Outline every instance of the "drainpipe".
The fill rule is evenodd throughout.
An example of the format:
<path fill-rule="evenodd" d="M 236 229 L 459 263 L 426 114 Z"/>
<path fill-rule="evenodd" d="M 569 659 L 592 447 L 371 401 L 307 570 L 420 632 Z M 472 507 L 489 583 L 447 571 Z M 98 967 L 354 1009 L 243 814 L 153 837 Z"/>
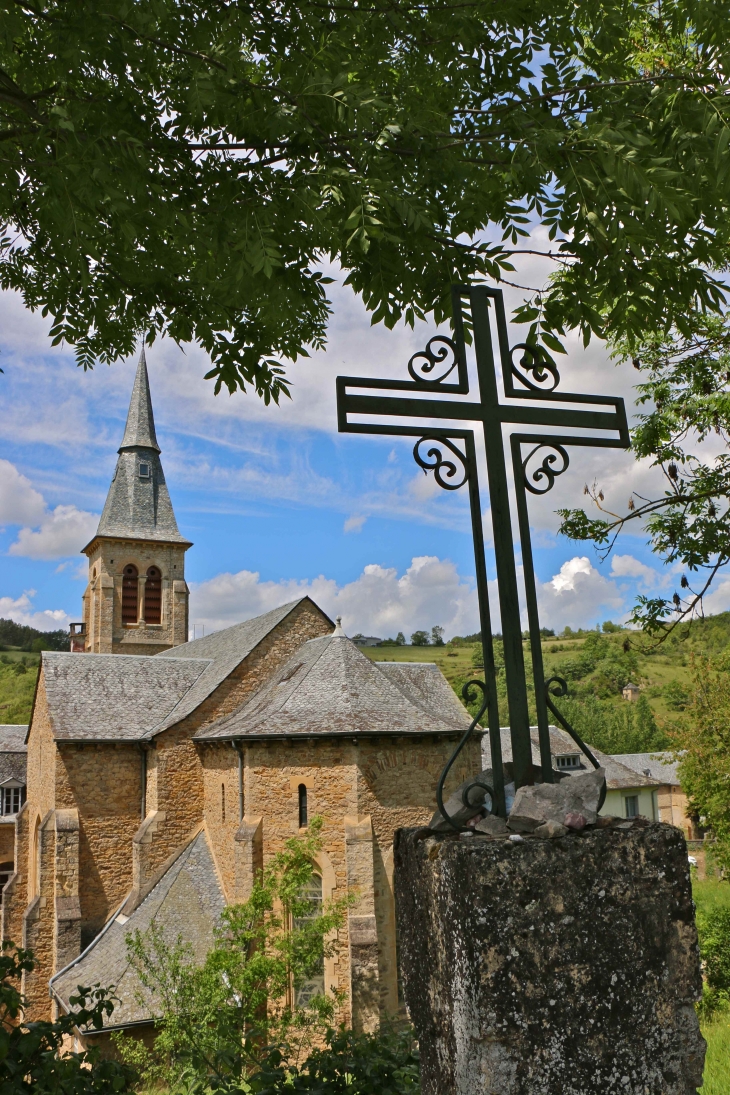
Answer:
<path fill-rule="evenodd" d="M 233 739 L 232 744 L 238 755 L 238 788 L 239 810 L 239 822 L 242 822 L 244 814 L 244 799 L 243 776 L 243 747 L 240 739 Z"/>
<path fill-rule="evenodd" d="M 147 779 L 147 758 L 149 747 L 148 743 L 140 743 L 141 767 L 141 820 L 144 821 L 146 816 L 146 801 Z"/>

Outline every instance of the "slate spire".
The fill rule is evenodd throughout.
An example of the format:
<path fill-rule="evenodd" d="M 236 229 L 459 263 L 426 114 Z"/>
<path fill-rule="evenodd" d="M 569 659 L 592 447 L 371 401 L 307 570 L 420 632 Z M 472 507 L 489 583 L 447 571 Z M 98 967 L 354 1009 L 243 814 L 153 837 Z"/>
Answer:
<path fill-rule="evenodd" d="M 155 449 L 159 454 L 160 450 L 156 437 L 146 361 L 145 350 L 143 342 L 133 388 L 124 435 L 119 452 L 125 449 L 140 447 Z"/>
<path fill-rule="evenodd" d="M 165 480 L 155 429 L 144 345 L 140 356 L 132 392 L 127 419 L 116 468 L 101 517 L 96 536 L 190 544 L 179 532 Z"/>

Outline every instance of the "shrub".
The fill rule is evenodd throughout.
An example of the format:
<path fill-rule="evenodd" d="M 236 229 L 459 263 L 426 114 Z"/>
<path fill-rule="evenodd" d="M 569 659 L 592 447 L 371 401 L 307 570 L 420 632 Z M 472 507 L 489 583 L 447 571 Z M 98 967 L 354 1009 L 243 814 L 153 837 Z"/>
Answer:
<path fill-rule="evenodd" d="M 5 941 L 0 956 L 0 1090 L 3 1095 L 120 1095 L 131 1090 L 136 1077 L 134 1070 L 125 1064 L 100 1058 L 98 1049 L 82 1052 L 68 1052 L 67 1047 L 79 1029 L 91 1028 L 98 1030 L 113 1011 L 113 998 L 110 992 L 97 986 L 90 988 L 79 987 L 77 995 L 70 997 L 74 1010 L 53 1022 L 45 1021 L 26 1022 L 22 1017 L 24 1003 L 19 988 L 23 971 L 33 971 L 35 964 L 32 953 Z"/>
<path fill-rule="evenodd" d="M 704 1020 L 720 1010 L 725 1010 L 730 1004 L 730 907 L 715 907 L 697 916 L 697 923 L 703 972 L 703 996 L 699 1009 Z"/>

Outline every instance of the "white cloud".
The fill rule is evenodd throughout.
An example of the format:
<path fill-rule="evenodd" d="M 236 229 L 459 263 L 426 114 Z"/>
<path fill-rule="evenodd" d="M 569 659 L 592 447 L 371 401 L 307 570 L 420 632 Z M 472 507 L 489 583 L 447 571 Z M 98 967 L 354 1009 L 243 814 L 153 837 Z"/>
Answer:
<path fill-rule="evenodd" d="M 36 525 L 42 520 L 45 512 L 45 503 L 41 494 L 35 490 L 29 480 L 9 461 L 0 458 L 0 525 Z"/>
<path fill-rule="evenodd" d="M 353 532 L 360 533 L 367 519 L 367 517 L 361 515 L 357 517 L 353 515 L 345 520 L 343 527 L 344 532 L 347 533 Z"/>
<path fill-rule="evenodd" d="M 27 527 L 21 528 L 15 542 L 9 547 L 9 554 L 34 559 L 50 560 L 77 554 L 95 533 L 99 519 L 98 515 L 80 510 L 72 505 L 59 505 L 43 517 L 37 530 Z"/>
<path fill-rule="evenodd" d="M 19 624 L 30 626 L 42 631 L 50 631 L 68 628 L 71 617 L 63 610 L 37 610 L 31 601 L 36 591 L 31 589 L 26 591 L 18 598 L 14 599 L 8 596 L 0 597 L 0 618 L 10 619 Z"/>
<path fill-rule="evenodd" d="M 323 576 L 310 581 L 261 582 L 257 573 L 246 571 L 218 575 L 194 588 L 191 594 L 191 622 L 205 625 L 205 630 L 216 630 L 251 617 L 306 594 L 312 597 L 333 619 L 338 615 L 343 616 L 343 626 L 348 633 L 362 632 L 386 637 L 402 631 L 406 633 L 440 624 L 450 634 L 472 632 L 478 628 L 477 604 L 473 584 L 461 577 L 454 563 L 431 556 L 415 557 L 406 572 L 399 577 L 395 568 L 385 568 L 375 564 L 367 565 L 357 579 L 342 586 Z"/>
<path fill-rule="evenodd" d="M 223 573 L 193 588 L 191 595 L 191 623 L 210 632 L 260 614 L 305 594 L 313 598 L 332 619 L 341 614 L 347 634 L 361 632 L 386 638 L 402 630 L 407 636 L 417 629 L 429 629 L 436 623 L 444 627 L 447 635 L 474 633 L 479 627 L 477 599 L 473 580 L 460 575 L 454 563 L 431 556 L 415 557 L 400 577 L 396 569 L 369 563 L 355 580 L 341 586 L 322 575 L 312 581 L 261 581 L 257 572 Z M 592 626 L 610 614 L 625 616 L 626 598 L 613 582 L 599 573 L 585 556 L 567 560 L 549 582 L 537 584 L 542 623 L 553 628 Z M 494 630 L 500 630 L 495 581 L 489 582 Z"/>
<path fill-rule="evenodd" d="M 704 611 L 709 614 L 714 614 L 730 610 L 730 576 L 722 576 L 714 586 L 709 594 L 704 600 Z M 696 586 L 701 588 L 700 581 L 696 580 Z"/>
<path fill-rule="evenodd" d="M 612 556 L 611 575 L 617 577 L 637 579 L 642 589 L 652 589 L 658 586 L 666 586 L 671 579 L 669 575 L 662 575 L 653 568 L 641 562 L 630 554 Z"/>
<path fill-rule="evenodd" d="M 0 525 L 21 525 L 15 541 L 7 551 L 10 555 L 42 560 L 49 560 L 76 555 L 92 537 L 98 524 L 99 516 L 70 505 L 58 505 L 52 510 L 48 509 L 42 494 L 32 486 L 31 482 L 9 461 L 0 458 Z"/>
<path fill-rule="evenodd" d="M 608 612 L 623 614 L 625 610 L 625 599 L 614 583 L 599 573 L 587 557 L 574 557 L 562 564 L 559 572 L 550 581 L 538 586 L 538 599 L 542 623 L 558 631 L 567 625 L 575 628 L 595 625 Z"/>

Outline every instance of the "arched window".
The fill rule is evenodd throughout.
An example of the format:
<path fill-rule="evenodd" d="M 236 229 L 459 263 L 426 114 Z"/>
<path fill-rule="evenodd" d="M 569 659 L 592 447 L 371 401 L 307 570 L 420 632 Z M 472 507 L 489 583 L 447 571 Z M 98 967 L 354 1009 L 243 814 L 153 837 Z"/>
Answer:
<path fill-rule="evenodd" d="M 152 566 L 147 571 L 145 587 L 145 594 L 144 617 L 146 623 L 151 624 L 161 624 L 161 571 L 156 567 Z"/>
<path fill-rule="evenodd" d="M 132 563 L 124 566 L 122 582 L 122 624 L 136 624 L 138 620 L 138 570 Z"/>
<path fill-rule="evenodd" d="M 292 919 L 292 926 L 295 931 L 306 928 L 308 923 L 322 915 L 323 894 L 322 879 L 319 874 L 312 874 L 308 882 L 301 892 L 300 896 L 307 899 L 311 905 L 308 912 Z M 324 959 L 320 958 L 305 980 L 294 984 L 294 1002 L 296 1007 L 306 1007 L 314 996 L 324 995 L 325 990 Z"/>
<path fill-rule="evenodd" d="M 307 827 L 308 821 L 307 787 L 303 784 L 298 785 L 298 803 L 299 825 L 299 829 Z"/>

